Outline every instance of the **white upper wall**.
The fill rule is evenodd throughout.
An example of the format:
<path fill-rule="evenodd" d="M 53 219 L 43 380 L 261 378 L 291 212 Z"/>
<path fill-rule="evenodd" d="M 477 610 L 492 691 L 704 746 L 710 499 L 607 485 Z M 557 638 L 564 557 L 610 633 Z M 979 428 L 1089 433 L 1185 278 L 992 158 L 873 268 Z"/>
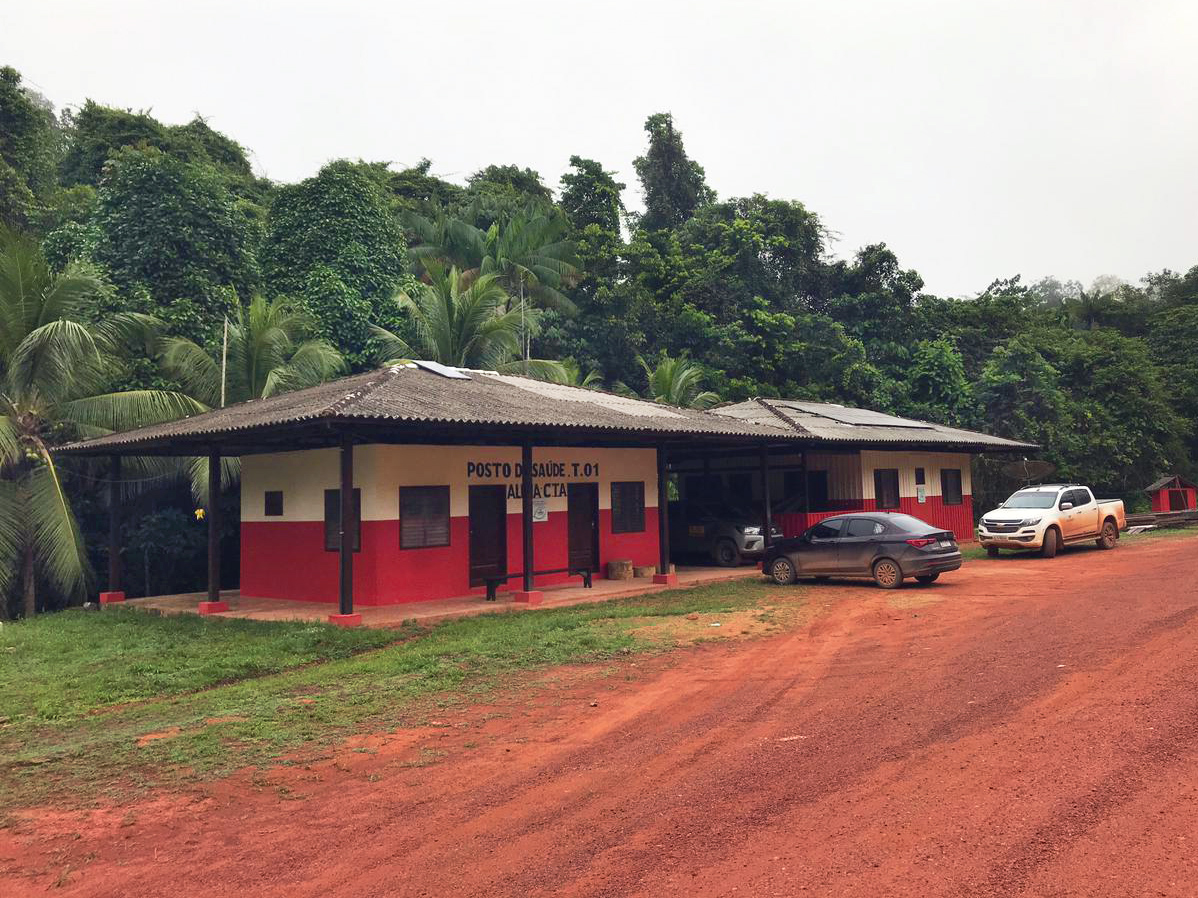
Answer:
<path fill-rule="evenodd" d="M 354 447 L 354 485 L 362 491 L 362 520 L 394 520 L 398 518 L 398 491 L 401 486 L 450 486 L 451 517 L 468 515 L 468 485 L 499 484 L 519 487 L 519 447 L 407 446 L 373 444 Z M 241 520 L 246 521 L 324 521 L 324 491 L 339 487 L 339 449 L 332 448 L 248 456 L 242 458 Z M 545 464 L 549 469 L 534 473 L 534 484 L 547 492 L 547 511 L 566 511 L 565 484 L 571 482 L 598 482 L 600 509 L 610 509 L 612 481 L 639 481 L 645 484 L 645 506 L 657 507 L 655 449 L 568 448 L 533 448 L 533 468 Z M 277 489 L 284 493 L 284 516 L 264 516 L 264 492 Z M 508 513 L 518 513 L 522 507 L 519 498 L 508 498 Z"/>
<path fill-rule="evenodd" d="M 925 485 L 927 496 L 941 496 L 941 468 L 955 468 L 961 470 L 962 495 L 971 495 L 971 456 L 965 453 L 909 452 L 876 451 L 861 451 L 861 482 L 862 494 L 865 499 L 875 499 L 874 484 L 874 469 L 897 469 L 899 473 L 899 495 L 905 497 L 916 496 L 915 467 L 925 468 Z"/>

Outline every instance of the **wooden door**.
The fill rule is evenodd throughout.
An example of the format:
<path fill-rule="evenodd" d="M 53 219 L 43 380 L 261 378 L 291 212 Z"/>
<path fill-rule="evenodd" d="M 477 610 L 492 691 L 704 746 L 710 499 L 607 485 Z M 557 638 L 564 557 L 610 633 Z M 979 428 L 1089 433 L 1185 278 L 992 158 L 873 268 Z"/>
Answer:
<path fill-rule="evenodd" d="M 568 549 L 569 565 L 571 569 L 586 569 L 594 571 L 598 569 L 599 554 L 598 537 L 598 483 L 568 483 L 567 488 L 568 510 Z"/>
<path fill-rule="evenodd" d="M 469 546 L 470 582 L 472 586 L 482 585 L 484 577 L 501 575 L 507 573 L 507 512 L 506 487 L 501 485 L 469 486 Z"/>

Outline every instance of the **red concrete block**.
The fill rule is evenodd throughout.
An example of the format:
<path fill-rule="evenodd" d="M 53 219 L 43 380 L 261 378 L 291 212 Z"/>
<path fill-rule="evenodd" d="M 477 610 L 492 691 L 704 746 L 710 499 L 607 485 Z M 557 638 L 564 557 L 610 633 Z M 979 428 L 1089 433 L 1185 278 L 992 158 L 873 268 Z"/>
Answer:
<path fill-rule="evenodd" d="M 540 605 L 543 600 L 543 593 L 540 591 L 512 591 L 512 602 L 524 603 L 530 606 Z"/>
<path fill-rule="evenodd" d="M 201 601 L 198 605 L 198 614 L 203 615 L 209 615 L 229 611 L 230 607 L 226 601 Z"/>
<path fill-rule="evenodd" d="M 99 593 L 99 602 L 101 605 L 125 602 L 126 598 L 126 594 L 122 591 L 108 591 Z"/>
<path fill-rule="evenodd" d="M 335 626 L 351 628 L 362 626 L 362 617 L 361 613 L 351 613 L 349 614 L 329 614 L 327 619 L 329 623 Z"/>
<path fill-rule="evenodd" d="M 678 578 L 676 573 L 671 572 L 667 574 L 655 574 L 653 578 L 653 583 L 661 585 L 674 586 L 678 586 Z"/>

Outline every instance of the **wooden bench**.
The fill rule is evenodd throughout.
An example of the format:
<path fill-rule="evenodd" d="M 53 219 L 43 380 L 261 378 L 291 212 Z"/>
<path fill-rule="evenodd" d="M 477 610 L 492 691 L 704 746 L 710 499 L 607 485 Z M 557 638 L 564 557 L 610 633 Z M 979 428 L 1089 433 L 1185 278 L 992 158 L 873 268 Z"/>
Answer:
<path fill-rule="evenodd" d="M 487 591 L 486 596 L 486 601 L 497 601 L 497 588 L 503 583 L 511 579 L 523 576 L 523 572 L 514 572 L 501 575 L 484 576 Z M 560 573 L 567 573 L 572 576 L 577 575 L 581 577 L 585 588 L 592 588 L 592 581 L 593 571 L 585 568 L 568 568 L 564 568 L 534 571 L 533 576 L 537 576 Z"/>

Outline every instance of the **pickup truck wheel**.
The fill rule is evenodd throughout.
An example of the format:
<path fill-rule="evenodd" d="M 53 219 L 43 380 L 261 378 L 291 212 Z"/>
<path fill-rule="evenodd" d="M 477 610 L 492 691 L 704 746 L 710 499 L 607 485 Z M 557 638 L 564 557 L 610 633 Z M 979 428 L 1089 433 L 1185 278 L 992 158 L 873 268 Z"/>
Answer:
<path fill-rule="evenodd" d="M 999 548 L 995 546 L 986 547 L 986 553 L 988 557 L 994 558 L 999 557 L 1000 553 Z"/>
<path fill-rule="evenodd" d="M 713 549 L 713 558 L 718 565 L 725 567 L 734 567 L 740 565 L 741 561 L 741 556 L 739 550 L 734 542 L 731 539 L 723 538 L 717 541 Z"/>
<path fill-rule="evenodd" d="M 1103 525 L 1100 536 L 1096 542 L 1097 546 L 1102 549 L 1107 550 L 1117 548 L 1119 535 L 1116 523 L 1112 520 L 1108 519 Z"/>
<path fill-rule="evenodd" d="M 793 563 L 785 556 L 780 556 L 771 563 L 769 570 L 769 575 L 774 582 L 780 585 L 787 585 L 792 584 L 797 580 L 797 576 Z"/>
<path fill-rule="evenodd" d="M 872 572 L 876 584 L 880 587 L 886 589 L 896 589 L 902 587 L 903 575 L 898 563 L 890 559 L 882 559 L 874 564 Z"/>
<path fill-rule="evenodd" d="M 1042 557 L 1047 558 L 1054 558 L 1058 551 L 1060 546 L 1060 538 L 1058 530 L 1054 527 L 1050 527 L 1045 533 L 1041 553 Z"/>

